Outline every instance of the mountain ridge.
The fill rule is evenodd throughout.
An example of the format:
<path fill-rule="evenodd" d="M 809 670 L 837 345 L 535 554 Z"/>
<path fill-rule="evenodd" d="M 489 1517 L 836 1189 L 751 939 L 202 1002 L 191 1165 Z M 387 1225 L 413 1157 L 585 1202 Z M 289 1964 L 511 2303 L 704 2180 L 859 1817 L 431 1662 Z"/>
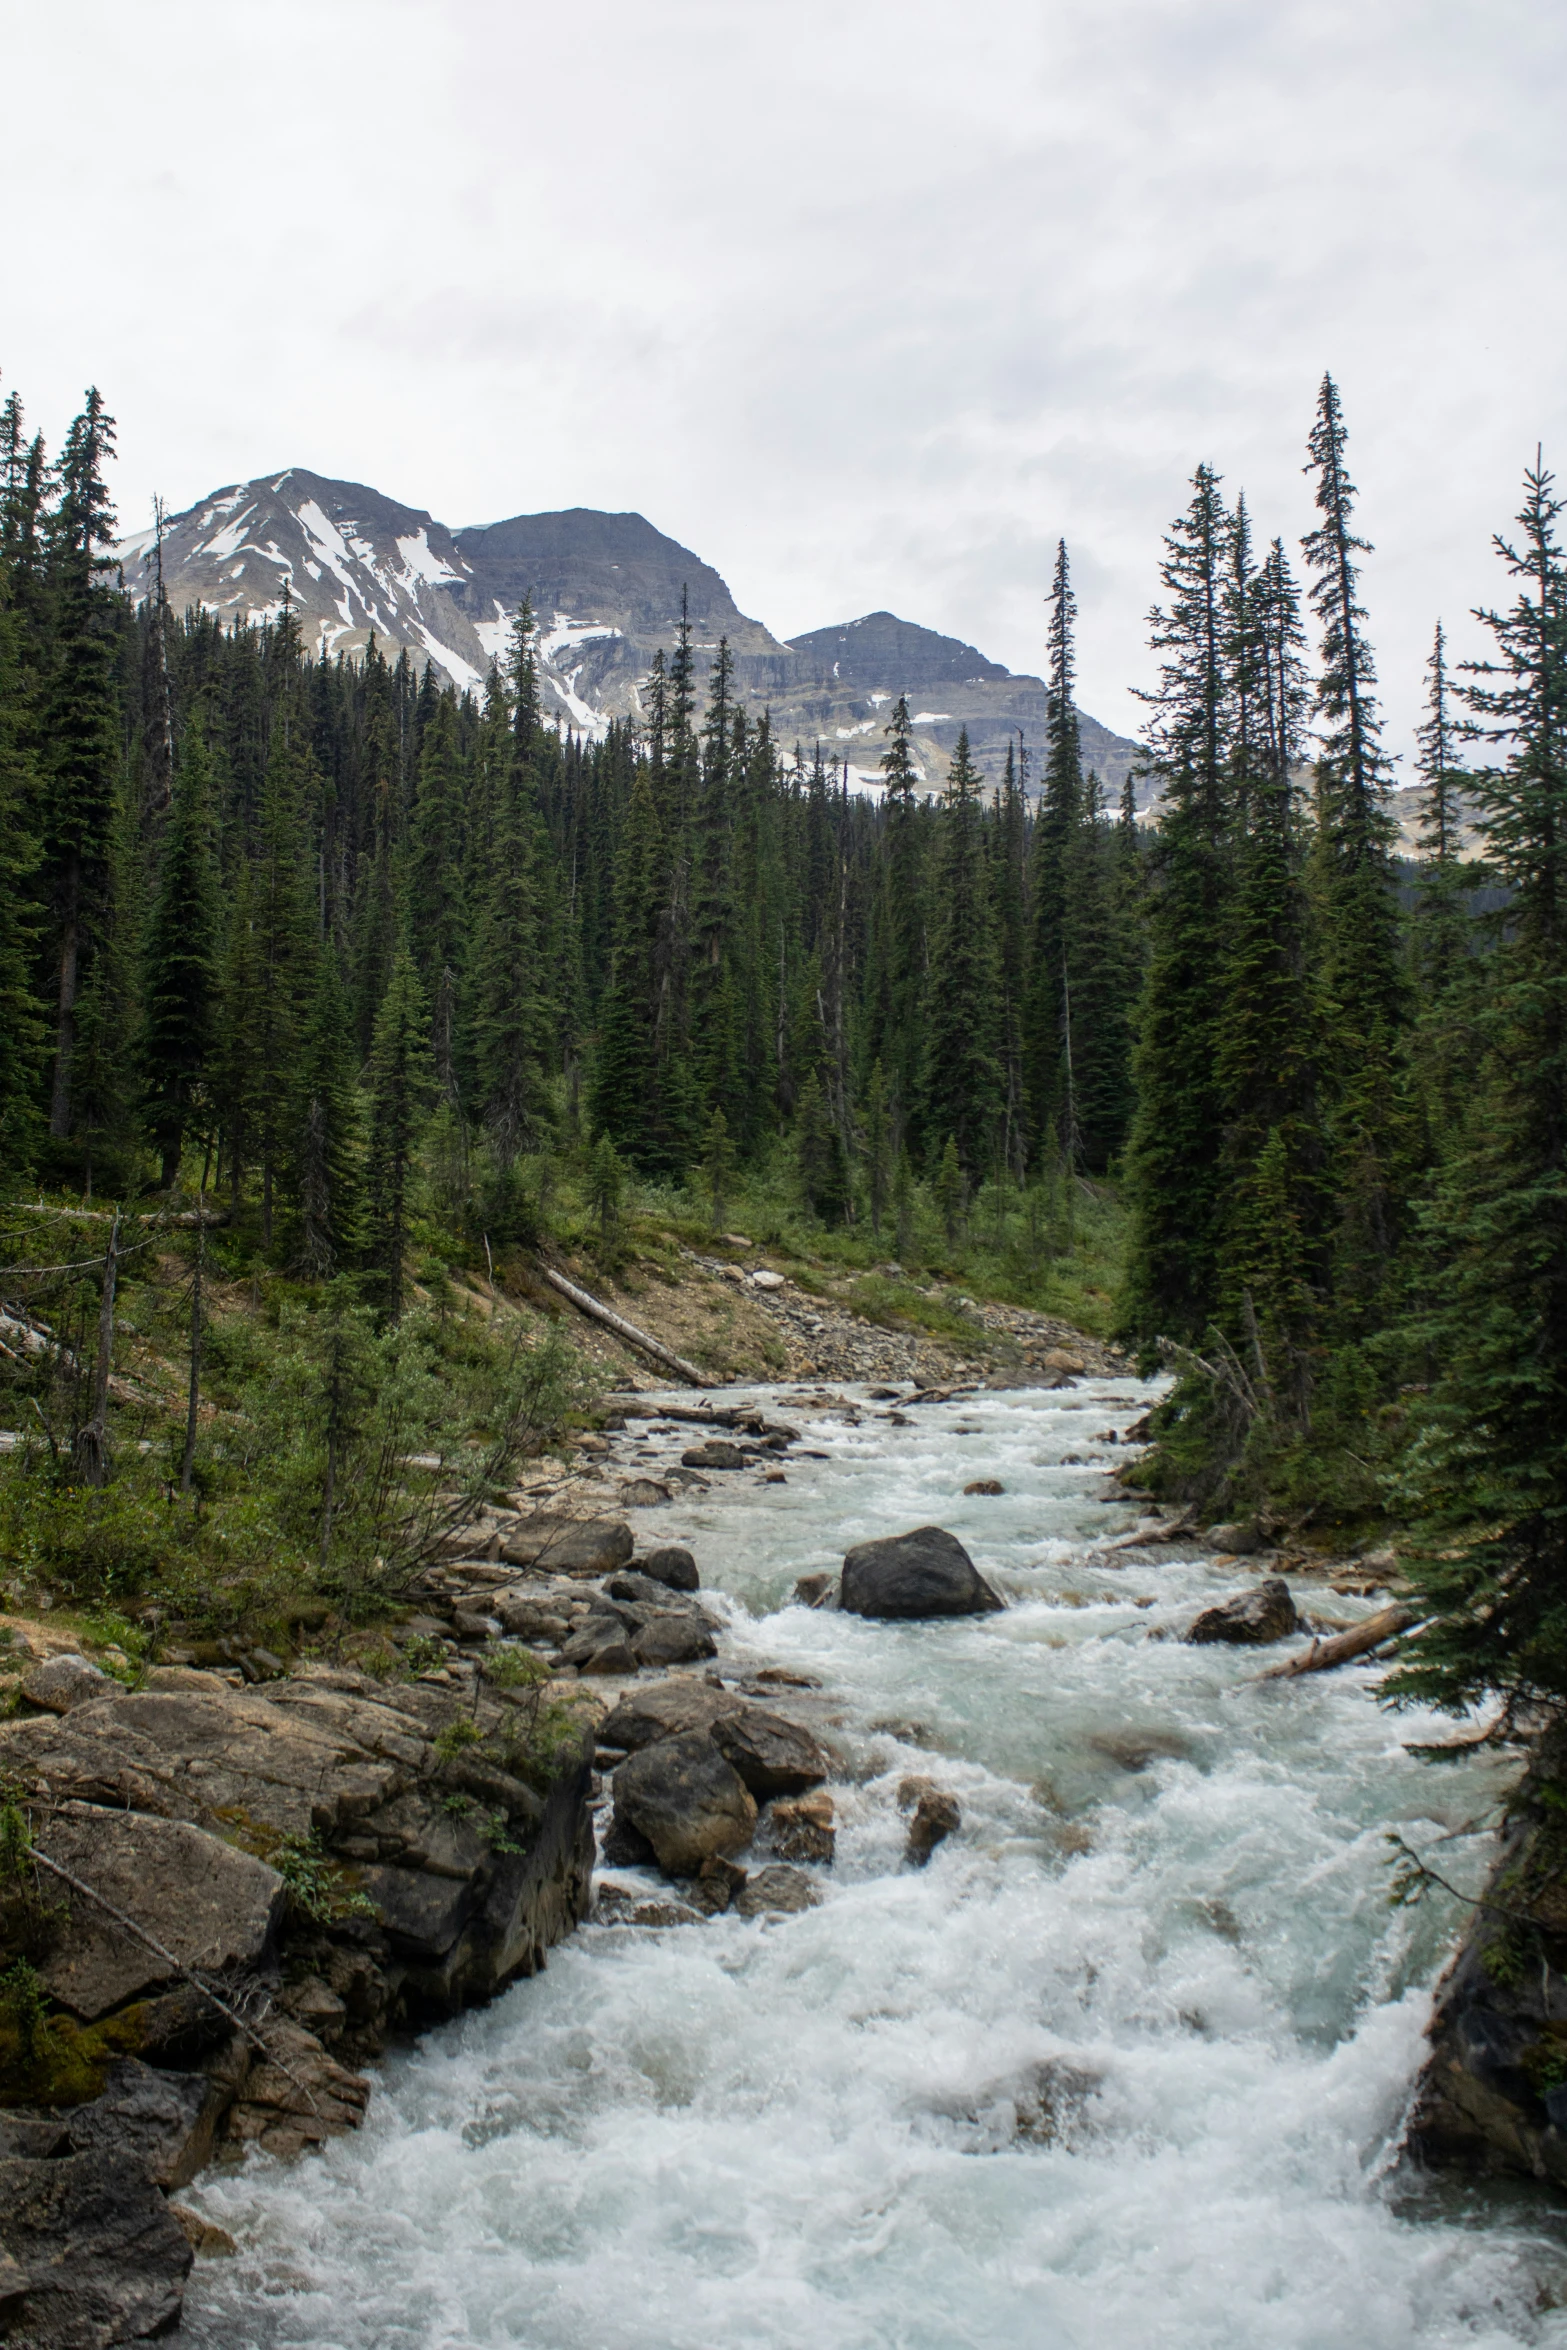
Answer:
<path fill-rule="evenodd" d="M 1011 672 L 966 643 L 881 610 L 783 640 L 740 610 L 719 571 L 638 513 L 575 507 L 452 527 L 369 486 L 287 466 L 217 490 L 163 524 L 164 590 L 177 611 L 195 603 L 228 619 L 275 620 L 286 583 L 307 651 L 319 656 L 360 653 L 373 637 L 434 666 L 459 689 L 481 692 L 492 660 L 500 658 L 524 593 L 537 614 L 541 703 L 547 718 L 596 736 L 615 718 L 646 719 L 645 682 L 656 650 L 671 648 L 685 598 L 700 683 L 721 636 L 730 642 L 736 699 L 758 717 L 765 708 L 781 741 L 822 746 L 860 788 L 878 786 L 881 739 L 896 695 L 907 692 L 914 710 L 914 763 L 922 786 L 938 788 L 959 732 L 966 725 L 977 764 L 998 781 L 1008 741 L 1043 737 L 1048 698 L 1041 678 Z M 1085 761 L 1115 791 L 1139 755 L 1137 746 L 1081 713 Z M 155 533 L 122 539 L 116 550 L 130 594 L 139 600 L 154 589 Z"/>

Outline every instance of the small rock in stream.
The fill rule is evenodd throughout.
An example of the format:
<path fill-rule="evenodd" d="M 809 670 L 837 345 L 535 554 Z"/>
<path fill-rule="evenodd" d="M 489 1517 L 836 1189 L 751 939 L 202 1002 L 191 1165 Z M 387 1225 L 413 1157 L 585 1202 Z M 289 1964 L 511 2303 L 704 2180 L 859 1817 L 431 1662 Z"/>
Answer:
<path fill-rule="evenodd" d="M 664 1666 L 697 1662 L 717 1655 L 717 1645 L 712 1632 L 700 1618 L 691 1613 L 663 1611 L 649 1616 L 633 1638 L 632 1646 L 636 1661 L 646 1667 Z"/>
<path fill-rule="evenodd" d="M 747 1456 L 740 1446 L 726 1439 L 711 1439 L 682 1453 L 681 1466 L 701 1472 L 740 1470 L 746 1465 Z"/>
<path fill-rule="evenodd" d="M 900 1808 L 914 1807 L 905 1850 L 905 1858 L 912 1866 L 924 1867 L 936 1847 L 961 1827 L 961 1808 L 955 1796 L 923 1777 L 909 1777 L 900 1782 L 898 1794 Z"/>
<path fill-rule="evenodd" d="M 682 1545 L 664 1545 L 655 1548 L 636 1561 L 636 1571 L 672 1590 L 680 1592 L 696 1592 L 700 1586 L 700 1579 L 695 1559 L 690 1550 Z"/>
<path fill-rule="evenodd" d="M 770 1913 L 795 1914 L 816 1906 L 822 1898 L 821 1891 L 802 1870 L 783 1864 L 772 1864 L 753 1874 L 736 1897 L 733 1905 L 737 1914 L 746 1919 Z"/>
<path fill-rule="evenodd" d="M 781 1857 L 788 1861 L 830 1864 L 835 1856 L 835 1817 L 833 1799 L 823 1787 L 800 1797 L 776 1802 L 770 1809 L 767 1821 L 771 1842 Z"/>
<path fill-rule="evenodd" d="M 1282 1577 L 1268 1577 L 1253 1588 L 1200 1613 L 1185 1635 L 1188 1644 L 1224 1643 L 1262 1646 L 1288 1637 L 1299 1628 L 1299 1618 L 1287 1584 Z"/>

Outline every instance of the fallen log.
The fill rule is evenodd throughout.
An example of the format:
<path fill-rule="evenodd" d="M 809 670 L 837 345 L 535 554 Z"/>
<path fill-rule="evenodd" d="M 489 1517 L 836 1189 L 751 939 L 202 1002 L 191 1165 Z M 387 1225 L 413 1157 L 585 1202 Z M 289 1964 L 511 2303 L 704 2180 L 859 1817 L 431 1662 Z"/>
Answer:
<path fill-rule="evenodd" d="M 604 1400 L 607 1408 L 621 1413 L 627 1418 L 676 1421 L 698 1425 L 732 1429 L 739 1426 L 744 1418 L 756 1416 L 754 1411 L 740 1407 L 696 1407 L 648 1402 L 642 1398 L 611 1393 Z"/>
<path fill-rule="evenodd" d="M 199 1209 L 174 1211 L 159 1209 L 126 1216 L 121 1221 L 183 1229 L 226 1227 L 231 1221 L 231 1213 L 225 1210 Z M 75 1221 L 113 1222 L 114 1211 L 52 1206 L 43 1202 L 10 1201 L 7 1210 Z"/>
<path fill-rule="evenodd" d="M 1418 1621 L 1416 1611 L 1397 1603 L 1372 1615 L 1348 1630 L 1324 1639 L 1314 1639 L 1310 1648 L 1260 1674 L 1257 1679 L 1292 1678 L 1308 1673 L 1329 1670 L 1369 1653 Z"/>
<path fill-rule="evenodd" d="M 624 1342 L 675 1372 L 683 1383 L 701 1389 L 716 1385 L 694 1366 L 660 1341 L 641 1331 L 605 1305 L 546 1265 L 540 1264 L 537 1269 L 542 1279 L 584 1314 L 607 1328 Z"/>
<path fill-rule="evenodd" d="M 54 1358 L 73 1376 L 80 1368 L 75 1354 L 55 1338 L 48 1326 L 19 1314 L 6 1305 L 0 1303 L 0 1355 L 20 1364 L 27 1358 Z M 149 1400 L 139 1385 L 111 1372 L 107 1384 L 108 1398 L 121 1403 L 142 1403 Z"/>
<path fill-rule="evenodd" d="M 1195 1538 L 1199 1529 L 1185 1519 L 1173 1522 L 1140 1527 L 1132 1533 L 1118 1538 L 1102 1546 L 1106 1551 L 1117 1551 L 1163 1544 Z"/>

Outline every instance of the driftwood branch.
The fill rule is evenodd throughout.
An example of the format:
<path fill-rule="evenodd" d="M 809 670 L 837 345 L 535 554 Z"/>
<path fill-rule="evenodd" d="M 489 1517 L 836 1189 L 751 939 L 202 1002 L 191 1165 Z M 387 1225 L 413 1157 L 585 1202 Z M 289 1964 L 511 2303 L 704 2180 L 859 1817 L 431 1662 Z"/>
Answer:
<path fill-rule="evenodd" d="M 540 1264 L 537 1269 L 542 1279 L 584 1314 L 609 1329 L 624 1342 L 675 1372 L 683 1383 L 703 1390 L 715 1384 L 693 1365 L 658 1340 L 643 1332 L 550 1267 Z"/>
<path fill-rule="evenodd" d="M 1417 1621 L 1416 1611 L 1397 1603 L 1374 1614 L 1348 1630 L 1324 1639 L 1314 1639 L 1310 1648 L 1258 1675 L 1259 1679 L 1289 1678 L 1334 1668 L 1373 1651 Z"/>

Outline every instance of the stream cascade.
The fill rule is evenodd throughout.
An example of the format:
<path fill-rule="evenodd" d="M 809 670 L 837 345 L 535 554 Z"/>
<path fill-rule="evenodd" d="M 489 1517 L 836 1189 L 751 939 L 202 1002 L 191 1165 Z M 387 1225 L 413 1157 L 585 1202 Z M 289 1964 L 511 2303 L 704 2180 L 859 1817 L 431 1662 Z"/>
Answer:
<path fill-rule="evenodd" d="M 858 1389 L 809 1410 L 771 1390 L 734 1390 L 800 1422 L 784 1485 L 735 1473 L 633 1517 L 640 1541 L 687 1542 L 727 1626 L 717 1666 L 732 1681 L 775 1667 L 818 1683 L 777 1692 L 833 1749 L 837 1852 L 806 1912 L 658 1927 L 590 1922 L 530 1978 L 385 2063 L 364 2129 L 300 2165 L 257 2156 L 188 2196 L 238 2247 L 192 2276 L 181 2341 L 221 2350 L 969 2350 L 1494 2350 L 1567 2344 L 1567 2241 L 1557 2200 L 1532 2186 L 1426 2177 L 1399 2157 L 1436 1982 L 1465 1914 L 1454 1898 L 1393 1907 L 1391 1833 L 1434 1855 L 1451 1885 L 1479 1891 L 1506 1772 L 1482 1754 L 1436 1771 L 1406 1748 L 1451 1726 L 1378 1706 L 1374 1663 L 1285 1683 L 1259 1680 L 1268 1652 L 1183 1643 L 1193 1612 L 1250 1581 L 1245 1564 L 1181 1548 L 1114 1549 L 1140 1515 L 1109 1476 L 1154 1392 L 1132 1379 L 1091 1378 L 1059 1390 L 980 1391 L 891 1413 Z M 852 1543 L 933 1522 L 956 1534 L 1007 1601 L 1004 1613 L 921 1623 L 877 1622 L 791 1600 L 799 1576 L 836 1569 Z M 922 1869 L 905 1864 L 908 1777 L 928 1778 L 957 1798 L 963 1822 Z M 621 1457 L 656 1474 L 688 1441 L 675 1425 L 618 1440 Z M 600 1877 L 653 1901 L 670 1890 L 651 1872 L 608 1868 Z M 1300 1589 L 1301 1604 L 1348 1616 L 1376 1604 Z"/>

